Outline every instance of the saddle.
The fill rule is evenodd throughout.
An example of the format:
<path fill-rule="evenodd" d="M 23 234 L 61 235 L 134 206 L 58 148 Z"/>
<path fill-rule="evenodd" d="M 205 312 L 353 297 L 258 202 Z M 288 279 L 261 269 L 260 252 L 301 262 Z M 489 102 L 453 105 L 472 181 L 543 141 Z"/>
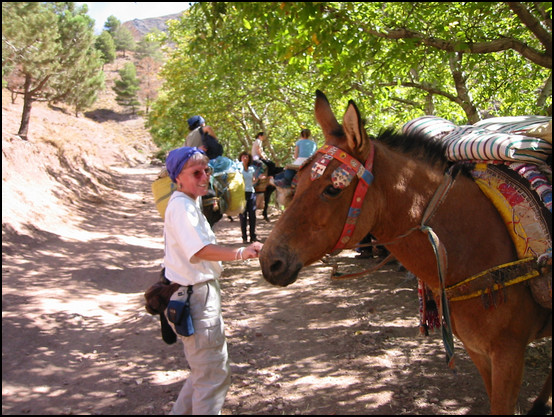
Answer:
<path fill-rule="evenodd" d="M 476 183 L 497 209 L 505 224 L 515 246 L 519 259 L 536 258 L 541 275 L 528 281 L 534 297 L 537 302 L 547 308 L 552 308 L 552 276 L 551 272 L 552 262 L 552 216 L 551 207 L 552 187 L 544 173 L 535 165 L 524 163 L 513 163 L 509 164 L 476 164 L 471 173 Z"/>
<path fill-rule="evenodd" d="M 541 274 L 537 277 L 526 281 L 531 289 L 535 300 L 545 308 L 552 309 L 552 169 L 552 122 L 550 117 L 536 116 L 503 117 L 486 119 L 473 125 L 456 126 L 451 122 L 435 116 L 424 116 L 406 123 L 402 129 L 404 133 L 417 134 L 446 143 L 446 156 L 450 161 L 467 166 L 475 182 L 494 205 L 505 223 L 516 249 L 519 260 L 532 258 L 536 260 L 535 267 Z M 521 268 L 514 268 L 514 274 L 519 274 Z M 509 269 L 505 269 L 503 275 L 509 275 Z"/>

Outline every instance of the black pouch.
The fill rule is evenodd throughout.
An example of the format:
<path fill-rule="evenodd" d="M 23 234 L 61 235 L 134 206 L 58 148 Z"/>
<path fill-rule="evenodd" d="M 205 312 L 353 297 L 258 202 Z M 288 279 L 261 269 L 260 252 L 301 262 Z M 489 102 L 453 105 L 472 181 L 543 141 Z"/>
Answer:
<path fill-rule="evenodd" d="M 183 336 L 189 336 L 194 334 L 194 329 L 192 319 L 190 312 L 190 297 L 192 293 L 192 286 L 188 286 L 188 296 L 186 301 L 172 300 L 168 303 L 167 312 L 168 320 L 174 324 L 177 333 Z"/>

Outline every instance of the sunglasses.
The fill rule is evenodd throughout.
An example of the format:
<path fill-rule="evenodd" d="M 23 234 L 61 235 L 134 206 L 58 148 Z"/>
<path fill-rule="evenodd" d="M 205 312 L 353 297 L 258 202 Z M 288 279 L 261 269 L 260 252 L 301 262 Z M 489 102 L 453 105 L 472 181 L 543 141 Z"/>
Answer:
<path fill-rule="evenodd" d="M 192 173 L 193 177 L 198 180 L 202 178 L 203 174 L 207 175 L 205 176 L 210 176 L 213 171 L 213 170 L 210 166 L 207 167 L 203 169 L 194 170 Z"/>

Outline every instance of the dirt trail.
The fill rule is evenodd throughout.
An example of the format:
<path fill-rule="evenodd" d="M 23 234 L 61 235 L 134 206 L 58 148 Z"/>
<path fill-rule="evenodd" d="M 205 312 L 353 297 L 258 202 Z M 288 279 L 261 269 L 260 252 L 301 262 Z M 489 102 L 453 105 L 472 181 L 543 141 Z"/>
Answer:
<path fill-rule="evenodd" d="M 2 240 L 2 414 L 162 414 L 167 412 L 188 373 L 181 344 L 166 345 L 161 340 L 157 318 L 147 314 L 143 307 L 143 291 L 156 280 L 163 254 L 162 223 L 152 201 L 149 186 L 160 168 L 147 166 L 111 170 L 111 193 L 95 201 L 80 201 L 72 206 L 76 217 L 61 224 L 56 232 L 30 228 L 23 232 L 4 226 Z M 299 280 L 288 288 L 275 288 L 263 280 L 257 260 L 228 263 L 220 284 L 234 379 L 222 414 L 488 414 L 488 403 L 481 379 L 458 342 L 457 375 L 447 369 L 439 334 L 424 338 L 418 335 L 416 282 L 393 263 L 370 277 L 336 282 L 329 279 L 330 268 L 320 263 L 302 270 Z M 538 344 L 530 348 L 520 404 L 525 412 L 546 377 L 552 345 Z M 223 219 L 214 227 L 220 243 L 241 245 L 239 222 Z M 343 270 L 369 267 L 375 260 L 354 260 L 355 252 L 345 251 L 335 258 Z M 266 239 L 280 212 L 272 208 L 269 223 L 258 218 L 259 237 Z"/>

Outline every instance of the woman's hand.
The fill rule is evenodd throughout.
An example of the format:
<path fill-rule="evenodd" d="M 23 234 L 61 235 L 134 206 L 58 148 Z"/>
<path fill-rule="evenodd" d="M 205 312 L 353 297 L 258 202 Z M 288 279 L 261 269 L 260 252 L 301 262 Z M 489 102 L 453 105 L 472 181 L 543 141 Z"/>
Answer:
<path fill-rule="evenodd" d="M 263 245 L 261 242 L 253 242 L 252 244 L 244 248 L 242 252 L 242 259 L 258 258 Z"/>

